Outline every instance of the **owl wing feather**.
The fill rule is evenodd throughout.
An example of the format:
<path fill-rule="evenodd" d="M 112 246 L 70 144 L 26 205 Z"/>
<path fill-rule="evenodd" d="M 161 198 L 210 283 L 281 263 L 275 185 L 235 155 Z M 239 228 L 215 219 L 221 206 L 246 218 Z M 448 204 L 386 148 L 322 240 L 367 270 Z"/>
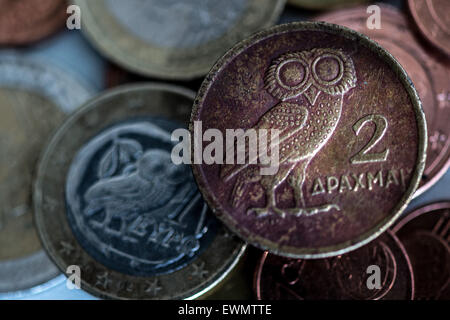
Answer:
<path fill-rule="evenodd" d="M 252 129 L 256 130 L 259 134 L 259 130 L 264 129 L 268 130 L 267 139 L 266 141 L 260 141 L 260 135 L 258 135 L 258 148 L 263 143 L 268 144 L 268 150 L 267 155 L 271 154 L 273 147 L 279 147 L 283 142 L 291 137 L 303 128 L 308 118 L 308 110 L 304 107 L 297 104 L 283 102 L 266 112 Z M 220 175 L 224 180 L 229 180 L 242 170 L 249 166 L 250 163 L 254 163 L 258 160 L 259 156 L 257 153 L 256 157 L 248 158 L 248 161 L 241 165 L 227 164 L 222 167 Z M 270 144 L 272 138 L 270 130 L 279 130 L 279 138 L 277 144 Z"/>
<path fill-rule="evenodd" d="M 140 195 L 140 187 L 136 174 L 125 177 L 116 177 L 99 181 L 88 189 L 88 190 L 84 198 L 88 201 L 111 197 L 116 198 L 126 198 Z"/>

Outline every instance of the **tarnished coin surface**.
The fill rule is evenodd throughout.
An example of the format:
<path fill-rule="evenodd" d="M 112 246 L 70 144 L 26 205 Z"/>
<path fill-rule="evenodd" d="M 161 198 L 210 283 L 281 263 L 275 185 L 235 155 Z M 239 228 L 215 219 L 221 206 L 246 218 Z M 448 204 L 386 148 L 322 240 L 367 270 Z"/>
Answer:
<path fill-rule="evenodd" d="M 33 224 L 31 196 L 35 168 L 41 150 L 52 133 L 62 122 L 67 114 L 86 101 L 93 94 L 77 81 L 58 69 L 14 55 L 2 54 L 0 60 L 0 202 L 0 296 L 17 295 L 17 291 L 29 289 L 45 283 L 58 275 L 58 270 L 50 261 L 42 249 Z"/>
<path fill-rule="evenodd" d="M 106 93 L 87 103 L 62 126 L 50 142 L 40 162 L 34 193 L 36 221 L 43 244 L 61 271 L 72 265 L 80 266 L 82 288 L 99 297 L 127 299 L 185 299 L 198 297 L 220 282 L 240 259 L 246 245 L 230 234 L 209 211 L 196 186 L 189 166 L 172 163 L 171 154 L 175 142 L 170 139 L 173 131 L 186 125 L 194 95 L 191 91 L 173 86 L 156 84 L 142 84 L 121 87 Z"/>
<path fill-rule="evenodd" d="M 430 204 L 415 210 L 410 213 L 396 224 L 393 230 L 405 247 L 407 252 L 410 257 L 415 279 L 415 286 L 416 290 L 415 299 L 420 300 L 450 300 L 450 248 L 449 244 L 450 236 L 450 202 L 443 202 Z"/>
<path fill-rule="evenodd" d="M 155 0 L 145 1 L 133 0 L 129 1 L 113 0 L 88 1 L 83 0 L 74 0 L 75 4 L 79 5 L 83 13 L 82 17 L 83 29 L 96 46 L 108 57 L 131 71 L 148 76 L 170 79 L 191 79 L 206 74 L 215 62 L 224 52 L 238 41 L 255 32 L 275 23 L 283 9 L 285 0 L 231 0 L 227 1 L 199 0 L 180 1 L 176 0 L 160 1 Z"/>
<path fill-rule="evenodd" d="M 256 270 L 254 281 L 254 287 L 257 299 L 268 300 L 379 300 L 411 300 L 414 296 L 414 280 L 410 263 L 408 256 L 402 244 L 389 230 L 377 239 L 370 243 L 352 252 L 332 258 L 313 260 L 292 259 L 281 257 L 265 252 L 262 257 Z"/>
<path fill-rule="evenodd" d="M 66 1 L 56 0 L 0 0 L 0 45 L 22 45 L 37 41 L 53 33 L 62 28 L 65 23 L 67 15 L 66 14 L 67 5 Z"/>
<path fill-rule="evenodd" d="M 426 144 L 426 123 L 419 98 L 405 71 L 389 53 L 365 36 L 347 28 L 320 22 L 304 22 L 277 26 L 257 34 L 235 46 L 218 61 L 206 78 L 194 103 L 190 126 L 194 139 L 193 163 L 199 163 L 197 155 L 211 153 L 206 130 L 217 129 L 224 138 L 223 158 L 216 154 L 214 164 L 193 164 L 194 175 L 205 198 L 218 217 L 239 236 L 257 247 L 285 256 L 299 258 L 318 258 L 338 255 L 359 247 L 380 235 L 399 217 L 417 188 L 424 168 Z M 233 142 L 246 150 L 246 161 L 241 165 L 233 152 Z M 278 141 L 272 139 L 269 135 L 278 133 Z M 260 151 L 266 147 L 270 158 Z M 242 129 L 242 135 L 234 130 Z"/>
<path fill-rule="evenodd" d="M 426 38 L 430 42 L 445 53 L 450 57 L 450 2 L 447 0 L 408 0 L 409 9 L 417 26 L 420 31 Z"/>
<path fill-rule="evenodd" d="M 450 165 L 450 60 L 444 58 L 423 47 L 411 29 L 406 16 L 395 8 L 387 5 L 380 4 L 382 20 L 381 29 L 368 29 L 367 24 L 368 13 L 365 6 L 355 8 L 336 11 L 318 16 L 316 20 L 342 25 L 365 34 L 385 48 L 398 60 L 410 77 L 418 92 L 426 116 L 428 129 L 428 144 L 426 165 L 421 182 L 415 196 L 419 195 L 428 189 L 446 172 Z"/>

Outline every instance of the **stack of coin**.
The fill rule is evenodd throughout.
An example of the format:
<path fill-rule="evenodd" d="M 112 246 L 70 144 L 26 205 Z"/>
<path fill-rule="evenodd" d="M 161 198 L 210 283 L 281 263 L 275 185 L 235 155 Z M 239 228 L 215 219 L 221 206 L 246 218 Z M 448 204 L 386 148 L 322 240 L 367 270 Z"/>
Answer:
<path fill-rule="evenodd" d="M 450 203 L 443 202 L 427 205 L 409 213 L 388 232 L 366 246 L 344 255 L 326 259 L 312 260 L 291 259 L 278 256 L 265 252 L 261 257 L 254 276 L 254 290 L 258 299 L 273 300 L 292 299 L 296 300 L 313 299 L 370 299 L 407 300 L 411 299 L 422 300 L 450 300 L 450 250 L 449 245 Z M 378 276 L 381 281 L 377 283 L 374 276 Z"/>

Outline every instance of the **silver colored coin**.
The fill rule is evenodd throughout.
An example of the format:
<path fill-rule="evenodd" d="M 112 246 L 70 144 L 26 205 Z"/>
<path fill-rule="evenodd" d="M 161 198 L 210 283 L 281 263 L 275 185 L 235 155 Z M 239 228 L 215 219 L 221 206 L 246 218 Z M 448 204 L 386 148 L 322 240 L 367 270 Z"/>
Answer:
<path fill-rule="evenodd" d="M 73 0 L 81 8 L 83 29 L 98 49 L 115 62 L 136 73 L 168 79 L 191 79 L 206 74 L 215 62 L 227 49 L 240 40 L 259 30 L 272 25 L 276 22 L 285 4 L 285 0 L 232 0 L 226 1 L 204 0 L 190 0 L 186 1 L 172 0 L 163 1 L 153 0 L 101 0 L 97 1 Z"/>
<path fill-rule="evenodd" d="M 171 151 L 178 142 L 170 140 L 173 130 L 186 126 L 194 97 L 194 92 L 174 86 L 158 84 L 137 84 L 116 88 L 90 101 L 68 119 L 51 140 L 41 159 L 34 191 L 35 219 L 44 246 L 61 271 L 74 264 L 80 267 L 82 289 L 99 297 L 121 299 L 191 299 L 201 296 L 221 282 L 237 263 L 245 250 L 245 244 L 233 236 L 219 223 L 201 198 L 188 165 L 174 165 L 171 158 Z"/>
<path fill-rule="evenodd" d="M 67 114 L 86 101 L 93 94 L 77 81 L 56 68 L 12 54 L 0 54 L 0 61 L 0 298 L 18 297 L 24 294 L 39 292 L 62 280 L 58 275 L 58 270 L 42 249 L 33 223 L 31 194 L 33 177 L 40 151 L 51 134 L 62 122 Z"/>

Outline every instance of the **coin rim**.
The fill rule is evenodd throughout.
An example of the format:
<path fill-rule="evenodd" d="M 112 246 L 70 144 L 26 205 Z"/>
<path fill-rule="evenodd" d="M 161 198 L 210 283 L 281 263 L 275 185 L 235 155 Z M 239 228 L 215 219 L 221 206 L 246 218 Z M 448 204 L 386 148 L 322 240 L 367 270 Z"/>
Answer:
<path fill-rule="evenodd" d="M 66 120 L 49 141 L 41 155 L 37 168 L 37 174 L 33 189 L 34 217 L 38 232 L 39 237 L 45 250 L 50 258 L 66 277 L 66 269 L 68 265 L 65 259 L 58 254 L 53 242 L 47 234 L 42 210 L 43 202 L 42 185 L 45 178 L 45 170 L 49 158 L 53 152 L 54 148 L 58 142 L 60 136 L 68 134 L 68 129 L 84 114 L 89 111 L 94 109 L 102 101 L 109 98 L 133 91 L 151 90 L 154 91 L 163 91 L 180 95 L 192 100 L 194 99 L 195 93 L 189 89 L 170 84 L 153 82 L 145 82 L 141 83 L 129 84 L 107 90 L 86 102 L 80 107 Z M 199 298 L 217 285 L 221 283 L 234 268 L 241 259 L 245 252 L 247 245 L 239 239 L 236 243 L 234 251 L 235 256 L 227 259 L 227 263 L 223 265 L 223 271 L 222 273 L 206 282 L 199 285 L 199 290 L 194 292 L 186 290 L 185 294 L 191 294 L 188 296 L 173 295 L 170 299 L 184 299 L 189 300 Z M 71 232 L 67 236 L 77 244 L 76 250 L 80 256 L 86 257 L 94 264 L 97 269 L 105 269 L 124 276 L 128 279 L 146 278 L 151 279 L 159 275 L 146 277 L 138 276 L 131 276 L 111 269 L 105 266 L 96 260 L 82 248 L 74 234 Z M 81 278 L 81 288 L 87 292 L 99 298 L 112 299 L 131 299 L 131 297 L 121 296 L 116 295 L 116 292 L 110 293 L 107 289 L 101 290 Z M 67 222 L 67 216 L 65 212 L 59 212 Z M 208 248 L 200 255 L 207 256 Z M 161 275 L 164 276 L 170 275 L 170 273 Z M 215 239 L 221 235 L 218 233 Z M 180 272 L 183 268 L 174 272 Z M 158 299 L 157 295 L 153 298 Z"/>
<path fill-rule="evenodd" d="M 204 198 L 212 210 L 223 223 L 243 240 L 261 249 L 279 255 L 291 258 L 313 259 L 330 257 L 339 255 L 356 249 L 368 243 L 386 231 L 401 215 L 411 200 L 420 182 L 425 166 L 427 143 L 427 128 L 424 114 L 419 96 L 411 80 L 403 68 L 391 54 L 365 35 L 345 27 L 323 22 L 307 22 L 301 21 L 278 25 L 255 34 L 237 44 L 218 60 L 204 80 L 199 90 L 193 106 L 189 128 L 191 136 L 195 136 L 193 122 L 199 120 L 203 102 L 210 88 L 217 77 L 228 64 L 233 59 L 251 46 L 264 39 L 284 33 L 296 31 L 322 31 L 341 36 L 359 43 L 377 55 L 392 69 L 407 92 L 414 110 L 416 119 L 418 136 L 417 159 L 413 174 L 408 188 L 404 193 L 401 199 L 394 207 L 391 214 L 359 237 L 338 244 L 311 249 L 280 245 L 257 235 L 252 235 L 251 230 L 244 231 L 239 228 L 239 224 L 223 209 L 221 204 L 212 193 L 208 191 L 206 181 L 203 177 L 201 165 L 194 164 L 194 154 L 193 145 L 191 153 L 192 159 L 191 164 L 195 178 Z"/>

